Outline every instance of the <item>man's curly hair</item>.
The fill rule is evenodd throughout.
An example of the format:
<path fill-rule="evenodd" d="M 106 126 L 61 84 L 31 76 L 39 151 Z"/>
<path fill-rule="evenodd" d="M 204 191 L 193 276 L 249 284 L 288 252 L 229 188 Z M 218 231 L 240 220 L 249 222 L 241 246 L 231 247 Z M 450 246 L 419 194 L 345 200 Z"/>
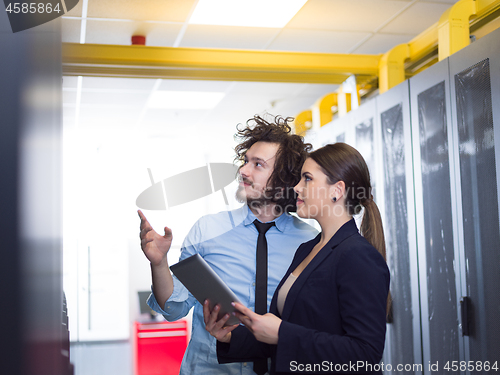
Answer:
<path fill-rule="evenodd" d="M 280 208 L 282 212 L 296 212 L 296 194 L 293 189 L 300 180 L 301 168 L 308 154 L 312 147 L 310 143 L 304 143 L 303 137 L 292 133 L 289 123 L 294 119 L 291 117 L 284 118 L 281 116 L 275 116 L 272 123 L 257 115 L 250 119 L 246 123 L 246 127 L 242 128 L 237 127 L 237 132 L 234 138 L 243 140 L 235 148 L 236 155 L 234 160 L 241 163 L 240 168 L 243 163 L 246 152 L 251 146 L 257 142 L 264 142 L 275 143 L 279 145 L 275 160 L 274 169 L 267 183 L 266 196 Z"/>

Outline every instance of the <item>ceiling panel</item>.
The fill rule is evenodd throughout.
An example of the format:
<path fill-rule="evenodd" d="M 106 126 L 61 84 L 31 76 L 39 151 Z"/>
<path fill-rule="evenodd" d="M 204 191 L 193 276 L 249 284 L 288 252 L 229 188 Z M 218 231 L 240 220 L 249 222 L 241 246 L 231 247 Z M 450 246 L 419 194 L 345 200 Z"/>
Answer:
<path fill-rule="evenodd" d="M 313 96 L 309 97 L 298 97 L 289 99 L 289 100 L 278 102 L 274 105 L 270 112 L 282 115 L 283 116 L 295 117 L 298 114 L 297 109 L 298 108 L 306 109 L 314 104 L 318 98 Z"/>
<path fill-rule="evenodd" d="M 185 138 L 186 136 L 196 134 L 189 130 L 193 129 L 197 126 L 203 125 L 202 120 L 209 112 L 209 110 L 189 109 L 190 110 L 182 109 L 177 110 L 171 109 L 162 109 L 152 108 L 147 110 L 139 125 L 142 130 L 159 134 L 183 134 Z"/>
<path fill-rule="evenodd" d="M 306 84 L 294 83 L 282 83 L 260 82 L 234 82 L 234 85 L 231 91 L 231 94 L 237 94 L 242 93 L 259 95 L 270 96 L 270 97 L 277 96 L 292 96 L 296 95 L 302 91 Z"/>
<path fill-rule="evenodd" d="M 182 25 L 178 24 L 158 24 L 151 23 L 147 24 L 143 24 L 135 31 L 135 35 L 141 35 L 146 36 L 146 46 L 169 47 L 173 47 L 177 37 L 182 29 Z"/>
<path fill-rule="evenodd" d="M 124 107 L 117 108 L 109 107 L 101 107 L 82 105 L 80 106 L 79 127 L 84 128 L 92 128 L 97 130 L 111 128 L 121 128 L 134 127 L 137 123 L 140 113 L 137 109 Z"/>
<path fill-rule="evenodd" d="M 184 22 L 190 13 L 193 6 L 197 0 L 105 0 L 88 0 L 88 17 L 124 19 L 127 20 L 144 20 L 168 22 Z"/>
<path fill-rule="evenodd" d="M 269 46 L 270 50 L 328 53 L 349 53 L 351 48 L 361 42 L 371 34 L 364 32 L 353 32 L 310 30 L 293 29 L 285 28 L 279 35 Z"/>
<path fill-rule="evenodd" d="M 313 84 L 306 84 L 308 85 L 304 85 L 303 89 L 300 94 L 300 95 L 307 96 L 314 96 L 317 98 L 319 98 L 329 93 L 336 91 L 339 87 L 339 85 L 335 85 Z"/>
<path fill-rule="evenodd" d="M 279 30 L 272 28 L 255 28 L 247 27 L 225 26 L 203 25 L 189 25 L 187 28 L 179 46 L 181 47 L 204 48 L 220 48 L 243 49 L 263 49 Z"/>
<path fill-rule="evenodd" d="M 162 80 L 159 86 L 158 85 L 158 90 L 173 91 L 191 91 L 214 92 L 225 92 L 231 88 L 233 84 L 232 82 L 224 81 L 205 81 L 183 80 Z"/>
<path fill-rule="evenodd" d="M 267 96 L 255 94 L 239 93 L 235 93 L 225 97 L 211 113 L 207 116 L 206 121 L 213 120 L 217 127 L 233 127 L 233 132 L 237 123 L 244 122 L 256 114 L 261 113 L 271 107 L 271 99 Z"/>
<path fill-rule="evenodd" d="M 65 90 L 63 89 L 62 95 L 63 101 L 63 105 L 65 105 L 67 104 L 76 106 L 77 100 L 77 91 L 72 89 L 71 91 L 67 89 Z"/>
<path fill-rule="evenodd" d="M 62 24 L 61 34 L 62 38 L 62 42 L 67 43 L 79 43 L 80 41 L 81 24 L 81 20 L 73 19 L 69 19 L 63 18 L 61 22 Z"/>
<path fill-rule="evenodd" d="M 76 113 L 76 109 L 74 105 L 75 104 L 71 105 L 63 104 L 63 117 L 64 128 L 72 127 L 74 124 Z"/>
<path fill-rule="evenodd" d="M 78 79 L 77 77 L 72 77 L 64 76 L 63 79 L 63 88 L 75 88 L 76 90 Z"/>
<path fill-rule="evenodd" d="M 177 36 L 183 26 L 179 24 L 162 24 L 131 21 L 119 21 L 87 20 L 86 43 L 95 44 L 105 44 L 132 45 L 132 35 L 141 35 L 146 36 L 146 45 L 151 46 L 158 46 L 169 47 L 173 46 Z"/>
<path fill-rule="evenodd" d="M 90 105 L 120 108 L 120 107 L 131 108 L 137 107 L 141 110 L 146 104 L 150 93 L 121 92 L 91 92 L 83 91 L 81 94 L 81 104 L 84 105 L 88 104 Z"/>
<path fill-rule="evenodd" d="M 300 11 L 288 24 L 286 28 L 314 29 L 344 31 L 366 31 L 373 32 L 409 4 L 409 1 L 372 0 L 309 0 Z"/>
<path fill-rule="evenodd" d="M 438 21 L 441 16 L 450 6 L 448 3 L 436 3 L 416 2 L 395 19 L 393 20 L 380 30 L 383 33 L 397 33 L 417 35 Z"/>
<path fill-rule="evenodd" d="M 83 89 L 90 89 L 123 90 L 152 90 L 156 81 L 157 80 L 151 79 L 136 79 L 118 78 L 96 77 L 84 77 L 82 81 L 82 85 Z"/>
<path fill-rule="evenodd" d="M 82 7 L 84 2 L 83 0 L 79 0 L 76 6 L 69 12 L 65 14 L 65 16 L 80 17 L 82 16 Z"/>
<path fill-rule="evenodd" d="M 353 50 L 352 53 L 359 54 L 379 54 L 387 52 L 395 46 L 403 43 L 407 43 L 413 39 L 414 35 L 398 34 L 386 34 L 378 33 L 373 35 L 362 44 L 358 47 Z"/>

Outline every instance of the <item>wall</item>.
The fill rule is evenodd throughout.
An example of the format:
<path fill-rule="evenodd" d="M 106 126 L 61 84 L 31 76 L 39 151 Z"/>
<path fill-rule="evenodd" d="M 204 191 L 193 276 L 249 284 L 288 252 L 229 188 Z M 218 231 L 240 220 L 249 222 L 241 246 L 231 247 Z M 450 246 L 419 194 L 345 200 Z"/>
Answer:
<path fill-rule="evenodd" d="M 60 21 L 56 20 L 40 26 L 13 34 L 10 28 L 7 13 L 2 11 L 0 15 L 0 48 L 2 55 L 0 62 L 0 119 L 0 195 L 2 211 L 0 222 L 0 239 L 2 260 L 0 264 L 0 299 L 2 303 L 0 313 L 3 329 L 0 339 L 0 373 L 12 375 L 20 374 L 41 375 L 67 374 L 71 371 L 68 360 L 69 338 L 63 322 L 62 259 L 61 244 L 61 47 Z"/>

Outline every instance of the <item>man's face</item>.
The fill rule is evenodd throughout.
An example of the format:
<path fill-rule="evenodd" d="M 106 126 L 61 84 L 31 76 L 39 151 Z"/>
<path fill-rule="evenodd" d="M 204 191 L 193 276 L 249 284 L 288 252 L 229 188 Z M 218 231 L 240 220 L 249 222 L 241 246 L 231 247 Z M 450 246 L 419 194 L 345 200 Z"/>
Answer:
<path fill-rule="evenodd" d="M 266 142 L 257 142 L 247 150 L 244 159 L 244 165 L 239 169 L 240 178 L 240 182 L 236 197 L 241 201 L 245 201 L 250 204 L 253 201 L 260 201 L 263 203 L 270 200 L 271 196 L 266 196 L 264 192 L 268 181 L 274 169 L 275 159 L 276 154 L 279 148 L 279 144 Z"/>

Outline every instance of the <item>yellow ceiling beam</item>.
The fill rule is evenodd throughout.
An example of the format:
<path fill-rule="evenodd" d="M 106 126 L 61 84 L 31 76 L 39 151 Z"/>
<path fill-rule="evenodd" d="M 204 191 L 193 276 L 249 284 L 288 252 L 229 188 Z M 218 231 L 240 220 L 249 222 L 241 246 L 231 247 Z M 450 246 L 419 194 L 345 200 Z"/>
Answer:
<path fill-rule="evenodd" d="M 437 48 L 438 44 L 438 24 L 437 22 L 431 26 L 416 37 L 408 43 L 410 56 L 409 59 L 415 61 L 431 53 Z"/>
<path fill-rule="evenodd" d="M 62 51 L 63 71 L 64 75 L 135 77 L 147 78 L 258 81 L 316 83 L 327 83 L 340 84 L 353 74 L 357 75 L 360 81 L 377 75 L 380 55 L 364 55 L 263 51 L 184 48 L 109 45 L 63 43 Z"/>
<path fill-rule="evenodd" d="M 379 92 L 382 93 L 402 82 L 406 79 L 405 72 L 405 62 L 412 61 L 416 61 L 438 49 L 439 60 L 442 60 L 466 46 L 470 43 L 470 18 L 475 15 L 475 21 L 486 16 L 500 7 L 500 0 L 460 0 L 443 13 L 439 21 L 427 29 L 412 40 L 407 44 L 402 44 L 395 47 L 383 55 L 380 61 L 379 68 Z"/>
<path fill-rule="evenodd" d="M 500 1 L 498 0 L 475 0 L 476 4 L 476 13 L 478 17 L 483 17 L 488 14 L 489 14 L 494 11 L 500 7 Z"/>
<path fill-rule="evenodd" d="M 309 108 L 296 115 L 294 121 L 294 133 L 299 135 L 304 136 L 309 129 L 311 128 L 312 124 L 312 112 Z"/>
<path fill-rule="evenodd" d="M 341 89 L 338 95 L 338 116 L 341 117 L 345 116 L 347 113 L 351 111 L 352 106 L 351 99 L 352 97 L 350 93 L 344 93 Z"/>
<path fill-rule="evenodd" d="M 410 56 L 410 49 L 409 44 L 400 44 L 383 55 L 380 61 L 379 70 L 379 92 L 383 93 L 405 80 L 405 72 L 404 63 Z"/>
<path fill-rule="evenodd" d="M 350 75 L 355 75 L 357 82 L 362 84 L 371 81 L 378 76 L 381 93 L 405 80 L 405 62 L 410 64 L 435 55 L 439 48 L 439 60 L 446 57 L 467 45 L 469 41 L 470 25 L 474 25 L 500 9 L 500 0 L 460 0 L 441 16 L 440 20 L 406 44 L 397 46 L 383 55 L 363 55 L 264 51 L 153 47 L 82 44 L 63 43 L 62 53 L 63 63 L 63 74 L 69 75 L 144 78 L 282 82 L 342 84 Z"/>
<path fill-rule="evenodd" d="M 311 108 L 312 112 L 312 118 L 313 128 L 318 128 L 332 121 L 333 117 L 333 113 L 332 106 L 338 106 L 338 93 L 330 93 L 325 95 L 316 101 Z"/>
<path fill-rule="evenodd" d="M 447 10 L 442 16 L 439 22 L 437 22 L 411 40 L 408 44 L 410 50 L 408 61 L 417 61 L 421 58 L 431 53 L 437 49 L 439 43 L 439 49 L 442 49 L 439 34 L 439 29 L 444 26 L 444 22 L 450 22 L 449 16 L 451 11 L 452 17 L 450 21 L 454 22 L 453 17 L 456 11 L 452 11 L 453 6 L 459 9 L 464 6 L 458 2 Z M 500 8 L 500 0 L 467 0 L 467 3 L 471 1 L 475 3 L 475 16 L 473 23 L 485 17 L 499 8 Z M 468 3 L 465 7 L 469 8 L 472 4 Z"/>
<path fill-rule="evenodd" d="M 460 0 L 451 7 L 440 17 L 438 29 L 438 56 L 440 61 L 446 58 L 470 44 L 470 17 L 476 14 L 476 0 Z"/>

